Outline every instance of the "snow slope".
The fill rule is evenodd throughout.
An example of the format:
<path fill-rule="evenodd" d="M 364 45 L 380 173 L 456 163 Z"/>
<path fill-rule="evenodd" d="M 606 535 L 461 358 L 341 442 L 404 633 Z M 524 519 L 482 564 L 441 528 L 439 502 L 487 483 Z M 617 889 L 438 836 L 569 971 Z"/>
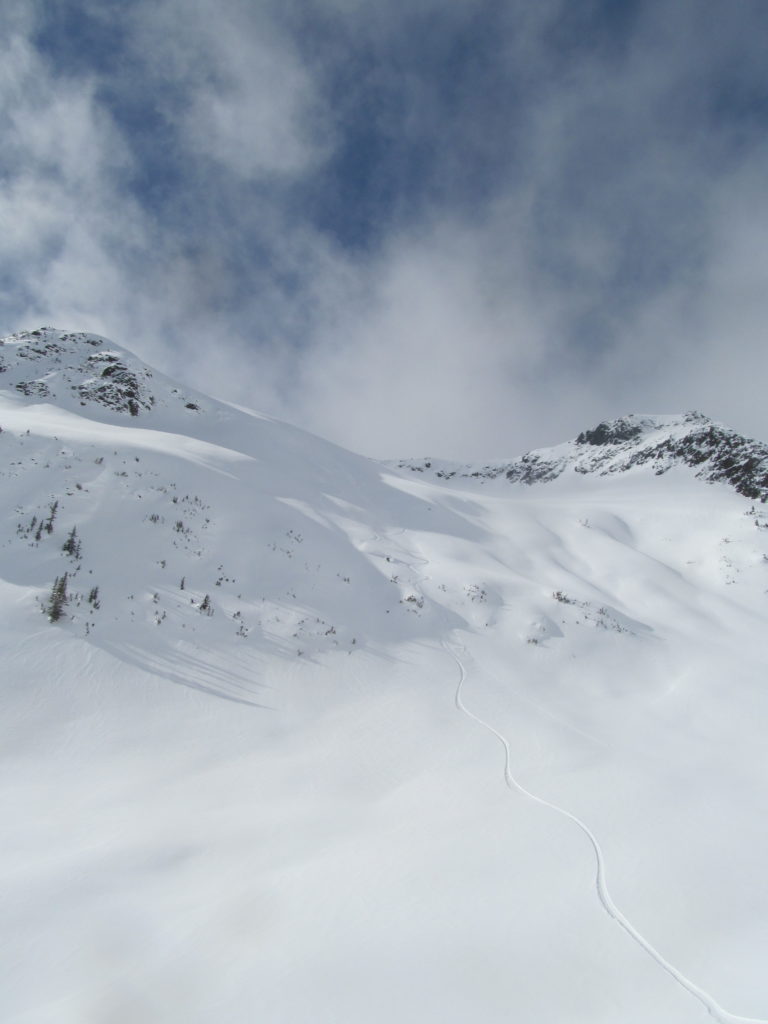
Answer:
<path fill-rule="evenodd" d="M 766 799 L 768 516 L 763 505 L 764 448 L 698 416 L 630 417 L 585 432 L 576 441 L 496 467 L 451 467 L 431 461 L 377 464 L 293 428 L 181 388 L 106 339 L 48 329 L 7 338 L 0 348 L 0 471 L 5 498 L 0 525 L 0 633 L 4 655 L 0 790 L 5 837 L 0 853 L 5 891 L 0 1019 L 15 1022 L 391 1022 L 679 1022 L 768 1020 L 768 916 Z M 67 601 L 57 622 L 49 622 L 53 582 L 65 578 Z"/>

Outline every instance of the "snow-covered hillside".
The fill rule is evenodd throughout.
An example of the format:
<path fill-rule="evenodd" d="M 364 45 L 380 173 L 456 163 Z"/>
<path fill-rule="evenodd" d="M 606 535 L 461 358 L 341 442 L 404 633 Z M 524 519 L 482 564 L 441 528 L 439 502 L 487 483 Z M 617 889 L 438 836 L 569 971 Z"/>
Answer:
<path fill-rule="evenodd" d="M 639 1023 L 768 1020 L 766 859 L 768 587 L 767 449 L 697 415 L 623 418 L 585 431 L 574 441 L 497 466 L 461 467 L 429 460 L 377 464 L 294 428 L 183 388 L 104 339 L 45 328 L 0 343 L 0 588 L 2 649 L 3 957 L 0 1018 L 10 1022 L 180 1021 L 284 1024 Z"/>

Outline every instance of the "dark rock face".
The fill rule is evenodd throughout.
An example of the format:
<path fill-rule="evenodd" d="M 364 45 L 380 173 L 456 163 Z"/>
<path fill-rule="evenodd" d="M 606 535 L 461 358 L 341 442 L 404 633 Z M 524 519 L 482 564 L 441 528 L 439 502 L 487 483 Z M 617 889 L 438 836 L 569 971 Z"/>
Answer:
<path fill-rule="evenodd" d="M 580 433 L 576 439 L 576 444 L 586 444 L 596 446 L 610 444 L 618 444 L 622 442 L 629 441 L 642 434 L 643 429 L 640 425 L 632 423 L 627 419 L 620 419 L 612 422 L 602 421 L 596 428 Z"/>
<path fill-rule="evenodd" d="M 15 385 L 16 390 L 28 397 L 32 396 L 43 397 L 50 397 L 50 391 L 45 383 L 41 381 L 22 381 Z"/>
<path fill-rule="evenodd" d="M 5 355 L 1 368 L 11 378 L 8 383 L 24 396 L 60 400 L 66 396 L 77 397 L 80 405 L 95 403 L 115 412 L 137 417 L 141 411 L 149 411 L 156 402 L 150 388 L 152 372 L 146 367 L 128 365 L 126 357 L 107 348 L 102 339 L 82 333 L 64 333 L 49 327 L 30 332 L 20 332 L 3 345 Z"/>
<path fill-rule="evenodd" d="M 173 381 L 146 365 L 129 351 L 100 336 L 79 332 L 66 332 L 49 326 L 33 331 L 21 331 L 0 339 L 0 384 L 18 398 L 22 395 L 31 402 L 43 402 L 55 405 L 81 416 L 85 408 L 95 419 L 115 423 L 137 416 L 142 425 L 183 430 L 189 423 L 189 416 L 204 416 L 209 410 L 204 396 L 187 393 Z"/>
<path fill-rule="evenodd" d="M 117 357 L 109 353 L 89 355 L 88 361 L 97 372 L 104 362 L 98 378 L 81 383 L 77 389 L 81 398 L 97 402 L 119 412 L 127 412 L 134 416 L 138 416 L 140 408 L 148 410 L 152 407 L 153 399 L 140 382 L 137 374 L 121 363 Z"/>
<path fill-rule="evenodd" d="M 710 482 L 726 482 L 746 497 L 764 502 L 768 499 L 768 445 L 742 436 L 733 431 L 715 424 L 709 424 L 681 438 L 664 440 L 655 447 L 639 451 L 631 460 L 631 465 L 639 465 L 655 459 L 669 468 L 668 461 L 684 464 L 699 470 L 696 475 Z"/>
<path fill-rule="evenodd" d="M 557 478 L 565 468 L 558 462 L 545 459 L 534 452 L 523 456 L 509 467 L 504 474 L 511 483 L 520 482 L 530 485 L 535 483 L 548 482 Z"/>

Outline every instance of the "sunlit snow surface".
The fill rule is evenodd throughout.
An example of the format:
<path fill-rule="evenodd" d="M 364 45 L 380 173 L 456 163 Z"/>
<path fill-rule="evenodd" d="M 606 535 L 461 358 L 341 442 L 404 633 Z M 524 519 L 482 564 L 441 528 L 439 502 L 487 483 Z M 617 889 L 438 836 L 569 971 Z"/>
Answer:
<path fill-rule="evenodd" d="M 0 380 L 2 715 L 2 880 L 0 1017 L 5 1023 L 202 1022 L 289 1024 L 518 1024 L 662 1024 L 768 1018 L 768 761 L 764 753 L 768 724 L 768 512 L 723 484 L 706 484 L 684 465 L 657 476 L 650 464 L 603 476 L 570 471 L 534 486 L 486 478 L 443 479 L 378 465 L 282 424 L 186 392 L 154 374 L 137 413 L 92 401 L 93 381 L 78 393 L 89 351 L 108 351 L 143 382 L 142 369 L 117 347 L 55 332 L 63 352 L 43 354 L 21 379 L 10 341 L 0 352 L 8 368 Z M 67 571 L 69 602 L 56 625 L 43 614 L 54 579 Z M 75 526 L 80 558 L 61 550 Z M 44 379 L 49 393 L 16 387 Z"/>

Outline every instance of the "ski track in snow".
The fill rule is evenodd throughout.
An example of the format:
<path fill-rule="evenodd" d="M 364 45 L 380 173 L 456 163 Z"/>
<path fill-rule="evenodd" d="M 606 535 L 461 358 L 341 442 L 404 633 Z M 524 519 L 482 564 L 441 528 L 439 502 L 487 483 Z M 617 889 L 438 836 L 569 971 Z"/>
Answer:
<path fill-rule="evenodd" d="M 506 786 L 512 791 L 517 791 L 530 800 L 564 817 L 574 823 L 588 839 L 594 852 L 596 863 L 595 883 L 597 895 L 604 910 L 629 936 L 642 949 L 683 988 L 705 1007 L 710 1016 L 722 1024 L 768 1024 L 765 1018 L 750 1018 L 732 1014 L 719 1005 L 711 995 L 690 980 L 661 954 L 632 924 L 616 905 L 610 895 L 607 885 L 603 851 L 595 835 L 587 825 L 574 814 L 526 789 L 514 776 L 511 769 L 511 748 L 507 738 L 486 721 L 467 708 L 462 699 L 462 693 L 467 677 L 466 669 L 460 657 L 447 641 L 443 639 L 442 645 L 459 669 L 459 680 L 455 693 L 455 705 L 459 711 L 493 735 L 503 747 L 505 754 L 504 778 Z"/>

